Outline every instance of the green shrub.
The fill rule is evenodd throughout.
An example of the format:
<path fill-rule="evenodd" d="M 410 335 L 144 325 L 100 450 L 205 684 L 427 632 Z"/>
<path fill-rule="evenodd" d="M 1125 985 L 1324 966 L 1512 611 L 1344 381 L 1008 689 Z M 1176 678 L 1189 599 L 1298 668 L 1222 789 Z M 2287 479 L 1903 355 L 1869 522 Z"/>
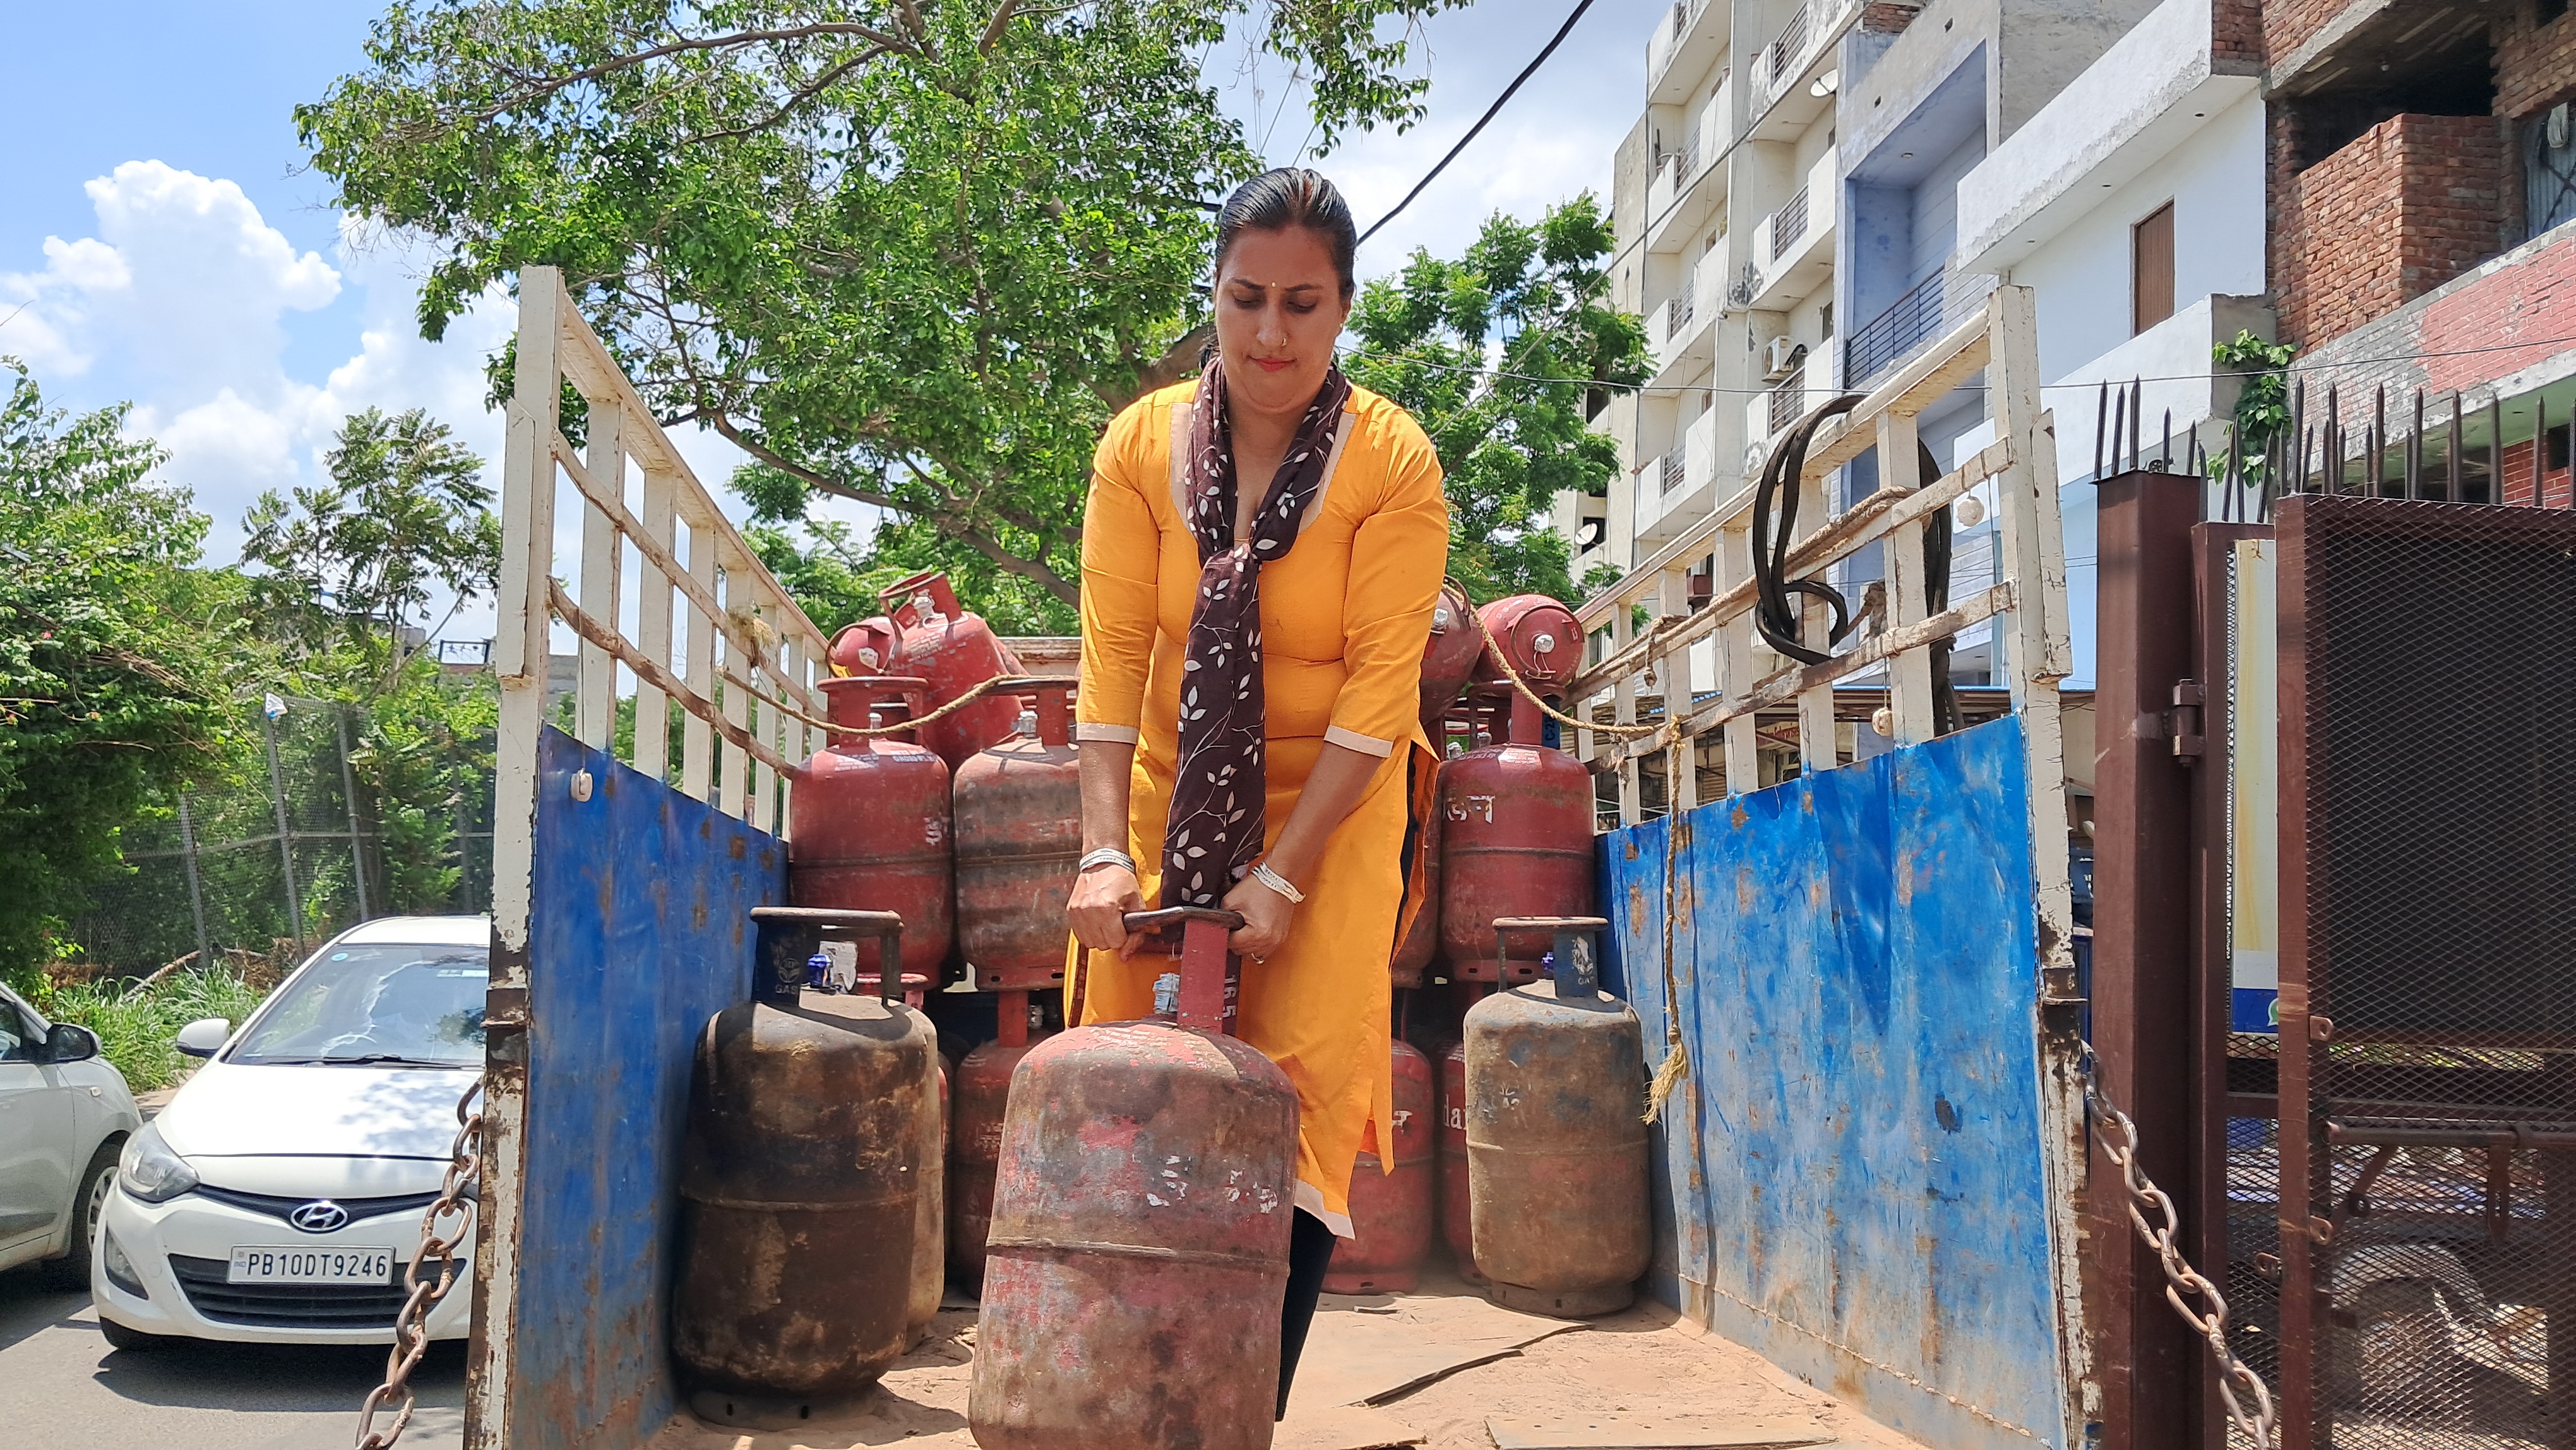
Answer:
<path fill-rule="evenodd" d="M 174 1083 L 188 1061 L 174 1047 L 176 1033 L 192 1020 L 220 1016 L 238 1027 L 262 999 L 235 967 L 219 966 L 182 972 L 146 988 L 140 981 L 77 983 L 41 995 L 37 1005 L 47 1017 L 88 1027 L 100 1037 L 103 1056 L 121 1072 L 131 1090 L 140 1094 Z"/>

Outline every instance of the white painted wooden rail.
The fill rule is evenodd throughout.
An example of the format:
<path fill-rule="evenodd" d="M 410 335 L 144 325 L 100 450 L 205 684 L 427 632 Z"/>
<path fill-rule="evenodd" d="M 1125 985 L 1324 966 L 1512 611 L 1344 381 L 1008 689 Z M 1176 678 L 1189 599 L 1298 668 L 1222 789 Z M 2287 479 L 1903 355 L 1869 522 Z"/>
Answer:
<path fill-rule="evenodd" d="M 545 721 L 550 642 L 560 621 L 579 652 L 571 733 L 595 749 L 612 749 L 621 696 L 634 698 L 634 729 L 625 762 L 655 780 L 672 775 L 671 721 L 678 718 L 677 786 L 759 829 L 787 835 L 785 778 L 819 735 L 795 716 L 825 714 L 816 684 L 828 671 L 825 638 L 747 546 L 572 303 L 555 268 L 530 267 L 522 273 L 515 385 L 509 401 L 502 505 L 504 533 L 494 663 L 501 686 L 494 924 L 507 953 L 525 950 L 538 732 Z M 580 548 L 568 581 L 556 573 L 559 508 L 566 500 L 580 513 Z M 587 403 L 587 447 L 576 449 L 561 432 L 560 406 L 566 382 Z"/>

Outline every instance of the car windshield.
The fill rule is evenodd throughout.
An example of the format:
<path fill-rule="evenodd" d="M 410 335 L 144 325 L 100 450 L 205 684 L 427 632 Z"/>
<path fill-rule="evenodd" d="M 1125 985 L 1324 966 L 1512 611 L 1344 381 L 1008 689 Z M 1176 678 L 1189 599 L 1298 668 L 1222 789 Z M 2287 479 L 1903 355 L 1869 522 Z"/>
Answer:
<path fill-rule="evenodd" d="M 245 1065 L 478 1066 L 483 1062 L 487 951 L 484 947 L 353 944 L 337 948 L 296 976 L 262 1011 L 227 1061 Z"/>

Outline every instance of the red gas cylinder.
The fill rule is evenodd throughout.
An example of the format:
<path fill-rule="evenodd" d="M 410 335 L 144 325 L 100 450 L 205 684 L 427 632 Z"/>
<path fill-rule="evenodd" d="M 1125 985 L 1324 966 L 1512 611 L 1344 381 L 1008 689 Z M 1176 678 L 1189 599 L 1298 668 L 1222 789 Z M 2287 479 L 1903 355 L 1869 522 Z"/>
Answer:
<path fill-rule="evenodd" d="M 905 922 L 902 957 L 904 976 L 935 984 L 953 941 L 953 912 L 948 768 L 934 753 L 901 736 L 858 737 L 837 735 L 800 770 L 791 787 L 791 900 L 801 906 L 898 912 Z M 821 681 L 833 722 L 852 727 L 899 723 L 918 711 L 925 686 L 918 678 L 854 677 Z"/>
<path fill-rule="evenodd" d="M 1470 1175 L 1467 1152 L 1465 1106 L 1465 1050 L 1462 1042 L 1452 1045 L 1443 1058 L 1441 1070 L 1439 1150 L 1439 1217 L 1443 1241 L 1453 1254 L 1457 1274 L 1468 1283 L 1480 1285 L 1487 1281 L 1477 1266 L 1473 1251 Z"/>
<path fill-rule="evenodd" d="M 1524 594 L 1493 601 L 1479 612 L 1492 645 L 1476 668 L 1476 679 L 1489 682 L 1502 680 L 1502 672 L 1493 655 L 1498 651 L 1529 686 L 1542 695 L 1559 694 L 1580 670 L 1584 635 L 1574 613 L 1558 600 L 1542 595 Z"/>
<path fill-rule="evenodd" d="M 1506 741 L 1462 753 L 1442 764 L 1439 782 L 1442 841 L 1441 947 L 1454 978 L 1484 982 L 1533 980 L 1536 959 L 1507 964 L 1495 957 L 1496 939 L 1487 926 L 1498 917 L 1526 915 L 1575 916 L 1591 913 L 1595 897 L 1594 789 L 1590 773 L 1569 754 L 1537 745 L 1538 711 L 1515 692 L 1511 699 Z"/>
<path fill-rule="evenodd" d="M 1133 1450 L 1265 1450 L 1271 1446 L 1296 1157 L 1297 1101 L 1291 1082 L 1265 1055 L 1232 1037 L 1234 968 L 1223 942 L 1242 918 L 1227 912 L 1181 908 L 1128 916 L 1131 933 L 1182 924 L 1181 958 L 1157 985 L 1157 1020 L 1074 1027 L 1031 1050 L 1015 1072 L 1004 1125 L 969 1406 L 970 1431 L 982 1450 L 1065 1450 L 1112 1445 Z"/>
<path fill-rule="evenodd" d="M 881 591 L 890 622 L 899 635 L 896 657 L 884 673 L 921 677 L 928 683 L 928 706 L 936 709 L 995 677 L 1023 675 L 1023 666 L 981 617 L 964 610 L 945 574 L 931 569 Z M 1005 691 L 921 727 L 921 741 L 954 769 L 980 749 L 1014 735 L 1022 708 L 1018 697 Z"/>
<path fill-rule="evenodd" d="M 1433 1072 L 1427 1057 L 1399 1038 L 1393 1041 L 1394 1172 L 1388 1174 L 1372 1137 L 1357 1156 L 1347 1200 L 1356 1237 L 1338 1240 L 1323 1285 L 1325 1292 L 1344 1294 L 1407 1292 L 1414 1288 L 1433 1235 L 1437 1152 Z"/>
<path fill-rule="evenodd" d="M 880 676 L 894 673 L 893 662 L 900 649 L 900 634 L 886 616 L 878 615 L 847 626 L 834 635 L 828 648 L 828 659 L 833 674 L 845 676 Z"/>
<path fill-rule="evenodd" d="M 1420 687 L 1420 708 L 1427 730 L 1436 736 L 1444 713 L 1474 674 L 1483 649 L 1482 639 L 1470 614 L 1472 606 L 1464 592 L 1453 583 L 1444 583 L 1435 604 L 1430 634 L 1425 646 Z"/>
<path fill-rule="evenodd" d="M 1026 679 L 1013 682 L 1014 692 L 1037 695 L 1035 739 L 1023 733 L 980 750 L 957 768 L 953 790 L 959 946 L 978 989 L 999 991 L 1049 988 L 1061 981 L 1067 949 L 1066 906 L 1081 850 L 1079 756 L 1071 740 L 1073 680 Z"/>
<path fill-rule="evenodd" d="M 1399 988 L 1421 987 L 1426 969 L 1437 953 L 1440 927 L 1441 837 L 1442 812 L 1435 809 L 1422 828 L 1416 848 L 1423 853 L 1425 898 L 1409 929 L 1398 943 L 1390 961 L 1391 982 Z"/>
<path fill-rule="evenodd" d="M 947 1243 L 950 1266 L 969 1281 L 980 1281 L 984 1273 L 995 1183 L 1012 1076 L 1020 1061 L 1035 1047 L 1036 1014 L 1026 989 L 999 992 L 996 1040 L 976 1047 L 965 1056 L 957 1073 L 948 1194 L 951 1215 Z"/>

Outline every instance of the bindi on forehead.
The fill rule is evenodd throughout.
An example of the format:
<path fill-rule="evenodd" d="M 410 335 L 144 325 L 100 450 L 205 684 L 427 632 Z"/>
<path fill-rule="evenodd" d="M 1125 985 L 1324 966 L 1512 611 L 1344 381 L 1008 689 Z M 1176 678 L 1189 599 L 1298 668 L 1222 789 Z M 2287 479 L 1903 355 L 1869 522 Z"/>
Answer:
<path fill-rule="evenodd" d="M 1239 276 L 1228 278 L 1229 286 L 1264 292 L 1283 292 L 1288 295 L 1326 291 L 1324 284 L 1312 282 L 1283 283 L 1262 281 Z"/>

